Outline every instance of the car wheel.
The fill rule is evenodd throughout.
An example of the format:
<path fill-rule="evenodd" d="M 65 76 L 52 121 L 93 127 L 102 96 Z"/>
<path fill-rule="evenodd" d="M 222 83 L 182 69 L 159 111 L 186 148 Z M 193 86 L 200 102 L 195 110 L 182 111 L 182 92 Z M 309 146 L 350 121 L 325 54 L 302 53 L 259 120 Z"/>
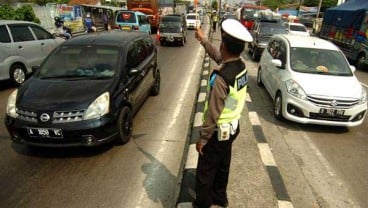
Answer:
<path fill-rule="evenodd" d="M 154 85 L 152 87 L 151 95 L 154 96 L 155 96 L 159 95 L 160 89 L 160 73 L 159 69 L 156 73 Z"/>
<path fill-rule="evenodd" d="M 365 64 L 363 64 L 366 59 L 365 54 L 360 54 L 358 57 L 356 67 L 359 69 L 363 69 L 364 65 Z"/>
<path fill-rule="evenodd" d="M 185 41 L 183 37 L 180 43 L 181 46 L 184 46 L 185 45 Z"/>
<path fill-rule="evenodd" d="M 127 106 L 124 106 L 121 110 L 118 118 L 117 125 L 118 133 L 117 144 L 121 145 L 126 143 L 130 140 L 132 136 L 133 126 L 133 117 L 131 109 Z"/>
<path fill-rule="evenodd" d="M 279 91 L 276 95 L 274 102 L 274 108 L 273 113 L 274 111 L 274 116 L 277 120 L 281 120 L 283 118 L 282 113 L 282 96 L 280 92 Z"/>
<path fill-rule="evenodd" d="M 20 85 L 26 80 L 26 69 L 23 65 L 19 64 L 15 64 L 11 66 L 10 71 L 10 78 L 13 83 L 19 86 Z"/>
<path fill-rule="evenodd" d="M 261 70 L 262 72 L 261 68 L 259 68 L 257 74 L 257 81 L 256 79 L 257 83 L 258 86 L 263 86 L 262 80 L 261 77 Z"/>

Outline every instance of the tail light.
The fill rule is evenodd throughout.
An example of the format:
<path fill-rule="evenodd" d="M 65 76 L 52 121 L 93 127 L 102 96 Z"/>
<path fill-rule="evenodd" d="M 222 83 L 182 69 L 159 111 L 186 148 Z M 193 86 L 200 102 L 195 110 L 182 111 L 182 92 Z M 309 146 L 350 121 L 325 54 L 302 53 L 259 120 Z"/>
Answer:
<path fill-rule="evenodd" d="M 139 26 L 135 25 L 131 27 L 133 28 L 131 29 L 135 30 L 139 30 Z"/>

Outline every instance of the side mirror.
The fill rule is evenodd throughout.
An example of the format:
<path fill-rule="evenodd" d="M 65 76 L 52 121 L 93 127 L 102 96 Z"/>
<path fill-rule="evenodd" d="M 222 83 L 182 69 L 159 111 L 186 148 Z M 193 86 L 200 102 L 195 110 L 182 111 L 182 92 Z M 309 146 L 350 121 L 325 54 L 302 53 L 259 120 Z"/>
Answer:
<path fill-rule="evenodd" d="M 275 66 L 279 68 L 283 67 L 282 66 L 282 64 L 281 60 L 277 59 L 272 59 L 271 63 Z"/>
<path fill-rule="evenodd" d="M 352 65 L 350 65 L 350 68 L 353 73 L 356 71 L 356 67 Z"/>
<path fill-rule="evenodd" d="M 32 66 L 31 68 L 31 72 L 32 74 L 36 72 L 40 69 L 40 66 L 38 65 L 36 66 Z"/>

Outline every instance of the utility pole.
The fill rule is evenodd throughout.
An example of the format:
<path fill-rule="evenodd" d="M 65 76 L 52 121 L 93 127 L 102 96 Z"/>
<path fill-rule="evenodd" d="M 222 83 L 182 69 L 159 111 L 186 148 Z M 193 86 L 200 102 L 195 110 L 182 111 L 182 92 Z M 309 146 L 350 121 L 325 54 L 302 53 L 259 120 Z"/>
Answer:
<path fill-rule="evenodd" d="M 323 0 L 319 0 L 318 10 L 317 11 L 317 15 L 316 17 L 318 20 L 319 16 L 322 3 Z"/>

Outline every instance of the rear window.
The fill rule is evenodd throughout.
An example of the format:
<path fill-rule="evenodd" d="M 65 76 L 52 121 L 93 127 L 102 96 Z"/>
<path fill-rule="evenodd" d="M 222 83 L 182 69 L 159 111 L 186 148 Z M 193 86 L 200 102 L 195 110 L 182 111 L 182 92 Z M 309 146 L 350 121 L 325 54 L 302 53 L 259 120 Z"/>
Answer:
<path fill-rule="evenodd" d="M 132 23 L 136 23 L 136 17 L 134 13 L 130 12 L 120 12 L 119 14 L 118 12 L 117 18 L 117 22 Z"/>
<path fill-rule="evenodd" d="M 196 19 L 196 15 L 189 15 L 188 14 L 187 19 Z"/>
<path fill-rule="evenodd" d="M 11 41 L 7 28 L 6 29 L 5 25 L 1 25 L 3 26 L 0 26 L 0 42 L 5 43 L 10 43 Z"/>

